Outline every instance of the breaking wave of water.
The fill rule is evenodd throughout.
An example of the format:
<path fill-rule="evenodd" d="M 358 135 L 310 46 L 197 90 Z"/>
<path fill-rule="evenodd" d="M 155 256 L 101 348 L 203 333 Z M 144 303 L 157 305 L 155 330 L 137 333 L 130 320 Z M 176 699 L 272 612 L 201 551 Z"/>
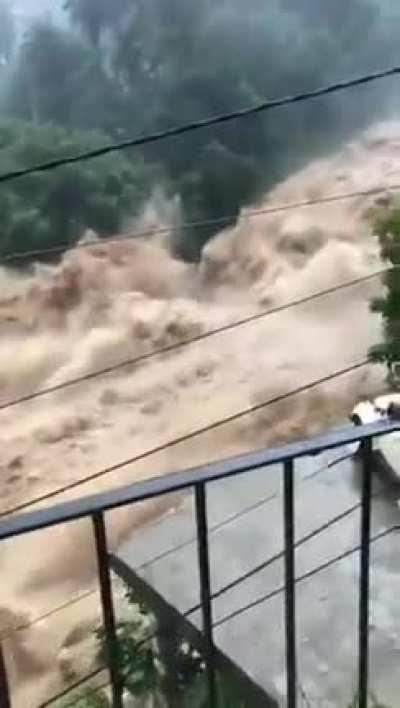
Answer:
<path fill-rule="evenodd" d="M 2 269 L 0 311 L 0 399 L 4 401 L 199 334 L 259 311 L 369 273 L 381 267 L 377 245 L 371 230 L 370 207 L 388 205 L 393 198 L 389 193 L 377 198 L 361 198 L 252 218 L 244 211 L 236 227 L 220 232 L 205 248 L 199 265 L 193 266 L 174 259 L 168 251 L 168 240 L 126 241 L 108 244 L 99 242 L 68 252 L 57 266 L 37 265 L 28 275 Z M 172 353 L 1 413 L 3 442 L 0 452 L 1 478 L 1 506 L 3 510 L 218 419 L 233 412 L 361 360 L 380 335 L 379 320 L 369 312 L 368 300 L 382 288 L 377 279 L 192 345 Z M 70 498 L 277 442 L 307 435 L 343 420 L 357 398 L 382 388 L 381 368 L 372 366 L 181 445 L 71 492 Z M 58 604 L 93 581 L 93 549 L 89 525 L 83 522 L 9 542 L 1 546 L 0 629 L 2 633 Z M 386 124 L 374 128 L 333 157 L 314 162 L 269 193 L 261 207 L 394 184 L 400 177 L 400 125 Z M 13 683 L 17 685 L 15 706 L 47 697 L 82 667 L 69 654 L 71 628 L 78 627 L 74 656 L 90 641 L 90 629 L 97 621 L 97 604 L 88 600 L 5 642 Z M 145 522 L 166 510 L 176 499 L 111 514 L 109 532 L 113 547 Z"/>

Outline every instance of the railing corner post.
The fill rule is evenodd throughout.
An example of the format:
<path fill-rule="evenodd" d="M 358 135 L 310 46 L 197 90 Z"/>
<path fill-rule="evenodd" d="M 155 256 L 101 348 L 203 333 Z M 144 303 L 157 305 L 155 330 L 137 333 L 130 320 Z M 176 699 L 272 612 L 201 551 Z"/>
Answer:
<path fill-rule="evenodd" d="M 370 578 L 370 539 L 371 517 L 372 471 L 372 438 L 368 437 L 362 442 L 361 449 L 362 471 L 361 516 L 361 536 L 359 606 L 359 671 L 358 694 L 359 708 L 368 708 L 369 653 L 369 600 Z"/>
<path fill-rule="evenodd" d="M 286 638 L 286 661 L 287 683 L 287 708 L 296 708 L 297 700 L 297 668 L 296 645 L 295 587 L 295 526 L 294 503 L 294 463 L 292 457 L 284 462 L 284 536 L 285 582 L 285 616 Z"/>
<path fill-rule="evenodd" d="M 216 682 L 213 631 L 211 588 L 209 554 L 207 512 L 205 482 L 200 482 L 195 485 L 196 516 L 197 532 L 201 603 L 205 649 L 206 653 L 205 660 L 207 673 L 209 700 L 209 704 L 210 708 L 217 708 L 217 686 Z"/>
<path fill-rule="evenodd" d="M 123 708 L 123 686 L 120 674 L 116 652 L 117 640 L 115 619 L 107 545 L 107 540 L 103 512 L 93 514 L 92 518 L 98 562 L 98 570 L 105 637 L 107 657 L 110 674 L 112 694 L 113 708 Z"/>
<path fill-rule="evenodd" d="M 0 704 L 1 708 L 11 708 L 11 702 L 8 683 L 7 673 L 2 644 L 0 643 Z"/>

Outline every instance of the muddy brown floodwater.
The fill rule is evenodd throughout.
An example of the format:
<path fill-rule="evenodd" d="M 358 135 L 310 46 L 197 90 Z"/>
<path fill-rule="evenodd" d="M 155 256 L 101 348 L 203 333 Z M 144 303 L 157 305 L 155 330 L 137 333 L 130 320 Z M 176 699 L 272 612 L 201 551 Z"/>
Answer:
<path fill-rule="evenodd" d="M 1 402 L 192 336 L 273 306 L 364 275 L 383 267 L 371 228 L 370 207 L 388 205 L 395 197 L 389 193 L 374 197 L 365 197 L 252 218 L 244 212 L 237 226 L 219 233 L 205 248 L 198 265 L 179 262 L 169 254 L 168 239 L 92 245 L 66 253 L 57 266 L 38 266 L 28 274 L 1 270 L 0 331 L 0 396 Z M 370 345 L 380 339 L 380 321 L 369 312 L 368 301 L 383 288 L 377 279 L 197 343 L 167 355 L 1 412 L 2 444 L 0 450 L 2 511 L 202 426 L 238 410 L 363 359 Z M 342 419 L 357 398 L 383 388 L 381 368 L 369 367 L 157 455 L 58 497 L 58 501 L 109 488 L 264 445 L 310 434 Z M 95 580 L 90 526 L 82 522 L 1 544 L 0 553 L 0 631 L 3 635 L 90 587 Z M 91 660 L 87 647 L 97 618 L 97 603 L 92 596 L 4 641 L 16 708 L 34 707 L 80 673 Z M 400 183 L 400 124 L 382 124 L 368 131 L 335 155 L 314 162 L 277 186 L 257 208 Z M 108 526 L 114 548 L 148 520 L 166 511 L 176 499 L 112 513 Z"/>

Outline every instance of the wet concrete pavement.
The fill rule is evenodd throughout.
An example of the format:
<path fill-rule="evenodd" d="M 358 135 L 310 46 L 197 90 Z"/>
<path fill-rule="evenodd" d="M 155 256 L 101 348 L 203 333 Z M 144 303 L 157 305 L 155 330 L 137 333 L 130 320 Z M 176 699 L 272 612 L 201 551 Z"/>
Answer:
<path fill-rule="evenodd" d="M 321 708 L 348 707 L 355 693 L 357 677 L 358 575 L 359 553 L 355 553 L 297 585 L 297 625 L 299 676 L 304 696 L 303 705 Z M 213 593 L 283 549 L 282 487 L 282 468 L 277 466 L 257 470 L 239 477 L 208 485 L 209 526 L 219 526 L 210 533 L 210 556 Z M 193 495 L 187 495 L 178 513 L 169 515 L 145 529 L 120 549 L 119 555 L 133 567 L 147 564 L 139 573 L 172 604 L 183 612 L 199 601 L 199 588 L 196 543 L 193 539 L 195 532 Z M 371 601 L 370 606 L 371 690 L 391 708 L 398 708 L 400 692 L 400 539 L 396 531 L 371 545 Z M 228 654 L 258 683 L 285 705 L 283 594 L 281 593 L 215 628 L 215 642 Z M 313 458 L 304 458 L 296 463 L 296 541 L 359 502 L 360 494 L 360 471 L 354 459 L 345 459 L 330 467 L 331 463 L 355 450 L 340 448 Z M 296 550 L 296 577 L 357 546 L 359 541 L 359 509 L 342 519 Z M 282 586 L 283 562 L 279 560 L 213 602 L 214 622 Z M 400 489 L 385 489 L 384 479 L 374 473 L 372 536 L 400 522 L 400 510 L 397 505 Z M 154 557 L 182 543 L 184 547 L 160 560 L 148 563 Z M 191 619 L 200 626 L 199 614 Z"/>

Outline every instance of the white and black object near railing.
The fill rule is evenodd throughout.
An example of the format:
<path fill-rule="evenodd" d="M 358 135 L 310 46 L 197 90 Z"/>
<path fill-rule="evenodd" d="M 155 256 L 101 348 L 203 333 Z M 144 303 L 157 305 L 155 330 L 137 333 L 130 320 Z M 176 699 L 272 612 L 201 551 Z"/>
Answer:
<path fill-rule="evenodd" d="M 10 517 L 0 522 L 0 541 L 90 516 L 94 524 L 104 625 L 110 650 L 116 640 L 113 600 L 110 579 L 110 563 L 103 514 L 114 509 L 184 490 L 195 490 L 196 506 L 196 523 L 198 543 L 198 562 L 200 581 L 200 603 L 206 660 L 210 708 L 217 708 L 217 696 L 215 688 L 214 628 L 212 614 L 212 593 L 210 585 L 210 565 L 208 549 L 208 535 L 206 489 L 209 483 L 282 463 L 284 475 L 284 538 L 285 578 L 284 589 L 285 603 L 287 706 L 293 708 L 298 704 L 296 613 L 295 522 L 295 500 L 293 480 L 296 472 L 296 460 L 361 441 L 361 463 L 362 473 L 360 553 L 358 653 L 358 708 L 368 708 L 369 636 L 370 538 L 371 514 L 372 440 L 399 431 L 399 421 L 387 419 L 363 426 L 356 426 L 330 432 L 322 436 L 252 453 L 185 471 L 149 480 L 26 514 Z M 122 706 L 122 684 L 118 670 L 112 659 L 115 653 L 110 651 L 108 664 L 114 708 Z M 11 707 L 10 691 L 0 662 L 0 703 L 3 708 Z"/>
<path fill-rule="evenodd" d="M 392 392 L 378 397 L 371 400 L 363 400 L 356 405 L 349 417 L 351 421 L 354 425 L 359 426 L 387 421 L 400 421 L 400 393 Z M 382 476 L 392 484 L 399 485 L 399 493 L 400 491 L 400 433 L 396 431 L 391 434 L 383 437 L 376 442 L 375 449 L 375 459 L 376 465 Z"/>

